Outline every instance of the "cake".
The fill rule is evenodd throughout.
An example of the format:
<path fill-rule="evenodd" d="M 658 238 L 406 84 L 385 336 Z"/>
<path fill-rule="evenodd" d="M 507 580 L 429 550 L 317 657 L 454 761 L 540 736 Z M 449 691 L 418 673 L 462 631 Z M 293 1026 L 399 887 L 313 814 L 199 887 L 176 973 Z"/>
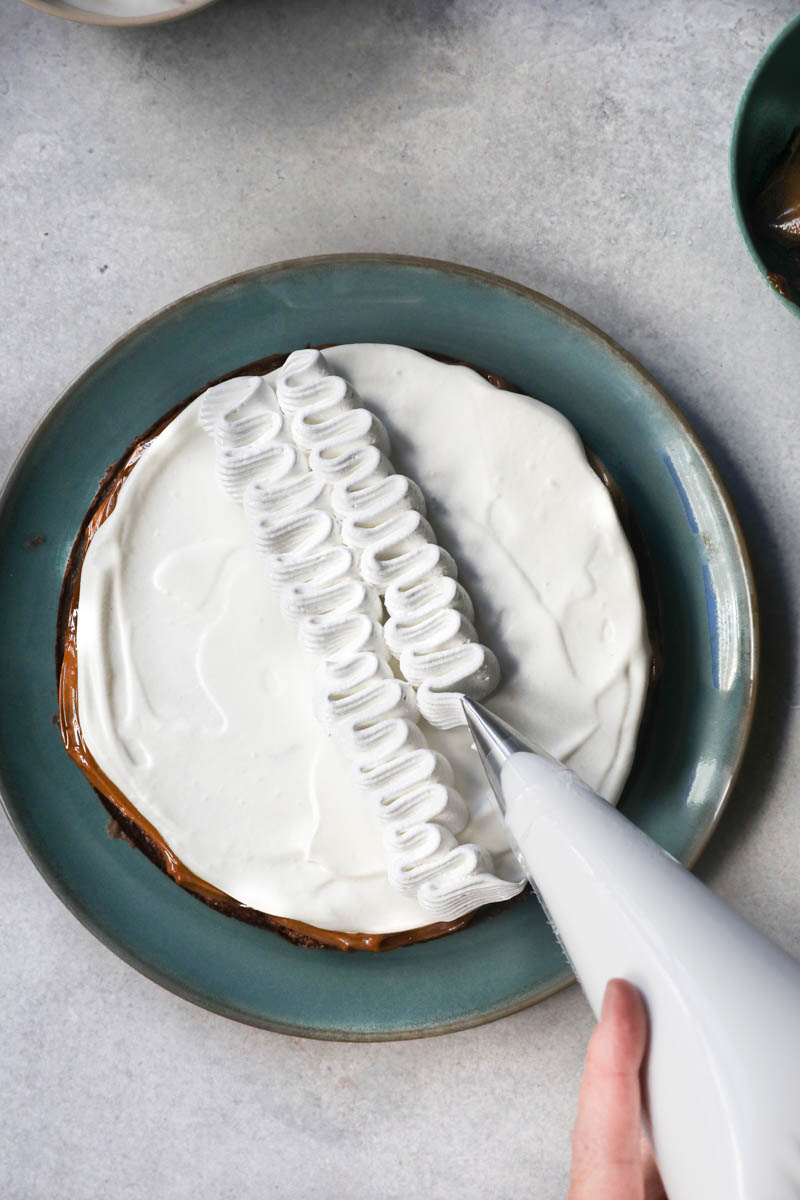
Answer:
<path fill-rule="evenodd" d="M 637 566 L 611 495 L 570 424 L 558 412 L 471 368 L 398 346 L 361 344 L 302 350 L 250 365 L 180 405 L 139 438 L 105 478 L 73 546 L 62 595 L 57 653 L 63 741 L 125 834 L 185 888 L 230 915 L 272 928 L 304 945 L 381 950 L 453 932 L 480 913 L 512 901 L 525 887 L 462 719 L 460 696 L 489 699 L 494 710 L 566 762 L 612 803 L 618 801 L 633 759 L 652 663 Z"/>

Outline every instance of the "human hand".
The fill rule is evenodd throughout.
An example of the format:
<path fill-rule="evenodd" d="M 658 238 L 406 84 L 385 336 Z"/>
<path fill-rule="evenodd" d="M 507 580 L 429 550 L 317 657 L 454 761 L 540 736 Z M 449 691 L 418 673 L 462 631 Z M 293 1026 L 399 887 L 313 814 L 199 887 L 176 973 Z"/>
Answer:
<path fill-rule="evenodd" d="M 572 1148 L 572 1164 L 568 1200 L 667 1200 L 649 1145 L 642 1132 L 640 1072 L 647 1042 L 647 1017 L 639 991 L 624 979 L 613 979 L 607 985 L 601 1017 L 590 1039 L 580 1092 Z"/>

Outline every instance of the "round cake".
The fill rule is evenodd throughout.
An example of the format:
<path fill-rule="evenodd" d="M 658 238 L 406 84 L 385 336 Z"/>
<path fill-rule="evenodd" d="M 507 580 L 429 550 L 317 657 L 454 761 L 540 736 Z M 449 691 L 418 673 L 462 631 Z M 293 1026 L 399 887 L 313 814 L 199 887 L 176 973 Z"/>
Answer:
<path fill-rule="evenodd" d="M 271 927 L 303 944 L 381 950 L 454 931 L 491 906 L 508 902 L 525 887 L 462 720 L 461 695 L 487 700 L 495 711 L 565 762 L 612 803 L 617 801 L 630 770 L 650 677 L 651 655 L 637 566 L 613 500 L 571 425 L 555 410 L 502 386 L 494 377 L 399 346 L 363 344 L 301 350 L 248 366 L 167 414 L 110 469 L 78 535 L 66 574 L 59 619 L 59 685 L 63 741 L 126 833 L 181 885 L 232 916 Z"/>

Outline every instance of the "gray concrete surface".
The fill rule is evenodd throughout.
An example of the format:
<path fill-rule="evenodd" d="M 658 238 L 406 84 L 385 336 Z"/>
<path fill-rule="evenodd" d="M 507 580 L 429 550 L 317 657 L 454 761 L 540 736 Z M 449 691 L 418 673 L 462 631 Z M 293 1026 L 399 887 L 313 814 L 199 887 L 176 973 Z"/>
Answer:
<path fill-rule="evenodd" d="M 727 195 L 727 143 L 737 100 L 760 53 L 798 7 L 789 0 L 756 5 L 735 0 L 405 0 L 227 0 L 188 21 L 148 31 L 113 31 L 69 25 L 7 0 L 0 21 L 0 236 L 3 242 L 0 332 L 5 376 L 0 411 L 0 475 L 53 397 L 111 340 L 164 303 L 213 279 L 269 260 L 330 251 L 375 249 L 443 257 L 500 272 L 545 291 L 591 318 L 635 354 L 673 394 L 707 441 L 735 497 L 753 553 L 765 617 L 763 692 L 750 756 L 726 818 L 700 868 L 714 886 L 791 951 L 800 954 L 800 825 L 795 624 L 800 582 L 800 533 L 796 516 L 800 324 L 763 287 L 737 234 Z M 11 1200 L 323 1198 L 564 1198 L 571 1120 L 591 1017 L 576 989 L 500 1023 L 441 1039 L 392 1045 L 334 1045 L 293 1040 L 236 1025 L 184 1003 L 136 974 L 87 934 L 47 889 L 8 828 L 0 821 L 0 1097 L 0 1194 Z"/>

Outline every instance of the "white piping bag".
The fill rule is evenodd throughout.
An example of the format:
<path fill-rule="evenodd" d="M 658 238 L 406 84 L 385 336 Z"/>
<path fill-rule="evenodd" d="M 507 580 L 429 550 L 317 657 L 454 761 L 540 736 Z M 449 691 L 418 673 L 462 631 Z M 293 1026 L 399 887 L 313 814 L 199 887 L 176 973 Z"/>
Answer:
<path fill-rule="evenodd" d="M 669 1200 L 785 1200 L 800 1197 L 800 965 L 733 911 L 663 849 L 552 757 L 525 744 L 518 734 L 476 702 L 464 700 L 467 719 L 515 851 L 542 904 L 595 1015 L 599 1016 L 606 984 L 613 976 L 627 979 L 641 991 L 649 1015 L 650 1037 L 644 1072 L 646 1121 Z"/>

